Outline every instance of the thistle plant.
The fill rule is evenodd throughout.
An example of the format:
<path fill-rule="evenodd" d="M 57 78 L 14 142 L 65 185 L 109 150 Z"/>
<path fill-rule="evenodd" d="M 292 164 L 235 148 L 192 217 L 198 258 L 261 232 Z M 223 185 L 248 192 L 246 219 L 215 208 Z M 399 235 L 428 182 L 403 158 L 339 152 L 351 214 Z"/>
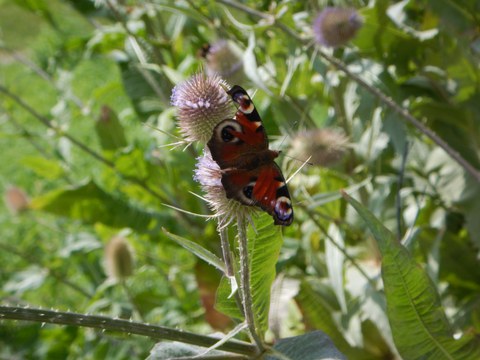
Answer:
<path fill-rule="evenodd" d="M 225 39 L 221 39 L 206 47 L 203 56 L 205 59 L 205 65 L 206 75 L 213 76 L 217 75 L 233 84 L 245 82 L 246 78 L 243 68 L 242 51 L 233 43 Z"/>
<path fill-rule="evenodd" d="M 122 236 L 115 236 L 105 245 L 105 267 L 107 274 L 110 278 L 120 282 L 122 282 L 127 278 L 133 274 L 134 261 L 133 260 L 133 252 L 127 240 Z"/>
<path fill-rule="evenodd" d="M 221 121 L 226 118 L 232 117 L 235 111 L 227 94 L 224 88 L 228 88 L 227 83 L 216 75 L 212 76 L 207 76 L 202 73 L 198 73 L 175 87 L 172 92 L 171 100 L 171 104 L 176 107 L 178 123 L 179 128 L 186 141 L 190 143 L 197 141 L 201 143 L 205 143 L 210 139 L 214 127 Z"/>
<path fill-rule="evenodd" d="M 227 198 L 226 193 L 221 181 L 222 171 L 216 162 L 212 159 L 209 149 L 205 145 L 212 135 L 214 127 L 222 120 L 233 117 L 235 109 L 226 91 L 231 87 L 217 75 L 211 76 L 199 73 L 174 88 L 172 96 L 172 103 L 178 110 L 178 125 L 187 142 L 197 141 L 205 146 L 203 156 L 198 157 L 194 178 L 201 186 L 205 194 L 204 197 L 213 212 L 212 218 L 216 219 L 218 223 L 217 227 L 221 241 L 225 266 L 225 274 L 230 282 L 232 293 L 236 292 L 238 283 L 240 283 L 240 298 L 236 298 L 241 305 L 241 311 L 245 318 L 252 337 L 260 350 L 264 349 L 258 327 L 255 323 L 250 285 L 250 276 L 246 230 L 247 226 L 247 220 L 251 218 L 253 207 L 244 205 L 235 200 Z M 240 278 L 237 278 L 234 269 L 236 262 L 230 248 L 228 234 L 225 228 L 234 221 L 236 221 L 239 250 Z"/>
<path fill-rule="evenodd" d="M 289 157 L 300 159 L 310 157 L 309 162 L 315 165 L 327 167 L 339 163 L 345 154 L 348 144 L 348 139 L 342 132 L 330 129 L 314 129 L 297 133 L 292 139 L 288 153 Z"/>
<path fill-rule="evenodd" d="M 313 30 L 316 42 L 320 45 L 328 47 L 337 47 L 343 45 L 353 38 L 357 32 L 361 27 L 363 23 L 362 19 L 355 9 L 349 9 L 334 7 L 327 7 L 316 16 L 313 26 Z"/>

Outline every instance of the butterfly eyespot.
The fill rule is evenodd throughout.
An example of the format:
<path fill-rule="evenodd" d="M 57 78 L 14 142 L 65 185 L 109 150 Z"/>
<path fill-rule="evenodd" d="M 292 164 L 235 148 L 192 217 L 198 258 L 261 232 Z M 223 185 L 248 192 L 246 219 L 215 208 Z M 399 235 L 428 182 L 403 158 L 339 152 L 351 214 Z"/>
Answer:
<path fill-rule="evenodd" d="M 243 194 L 246 198 L 251 199 L 253 194 L 253 187 L 252 185 L 248 185 L 243 188 Z"/>
<path fill-rule="evenodd" d="M 290 199 L 284 196 L 282 196 L 277 199 L 274 210 L 277 217 L 282 221 L 287 221 L 293 216 L 293 212 Z"/>
<path fill-rule="evenodd" d="M 226 119 L 218 125 L 215 130 L 215 135 L 219 141 L 226 143 L 238 143 L 242 141 L 236 136 L 236 133 L 241 133 L 243 129 L 241 125 L 235 120 L 231 119 Z"/>
<path fill-rule="evenodd" d="M 221 133 L 221 137 L 224 142 L 229 142 L 233 140 L 234 138 L 234 137 L 231 132 L 231 131 L 235 130 L 230 126 L 226 126 L 222 129 Z"/>

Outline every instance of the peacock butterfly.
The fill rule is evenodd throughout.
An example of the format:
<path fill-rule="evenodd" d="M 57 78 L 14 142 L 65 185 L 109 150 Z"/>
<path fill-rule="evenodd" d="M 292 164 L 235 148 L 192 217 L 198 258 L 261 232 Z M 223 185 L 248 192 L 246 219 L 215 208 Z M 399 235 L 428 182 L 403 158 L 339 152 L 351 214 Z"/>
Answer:
<path fill-rule="evenodd" d="M 276 225 L 290 225 L 293 220 L 293 211 L 289 192 L 281 170 L 274 160 L 279 155 L 279 151 L 269 150 L 268 140 L 260 117 L 250 97 L 242 87 L 236 85 L 227 92 L 235 103 L 239 106 L 234 118 L 223 120 L 214 128 L 212 137 L 207 144 L 213 158 L 218 164 L 223 173 L 221 181 L 226 193 L 227 198 L 234 199 L 246 205 L 260 207 L 272 216 Z"/>

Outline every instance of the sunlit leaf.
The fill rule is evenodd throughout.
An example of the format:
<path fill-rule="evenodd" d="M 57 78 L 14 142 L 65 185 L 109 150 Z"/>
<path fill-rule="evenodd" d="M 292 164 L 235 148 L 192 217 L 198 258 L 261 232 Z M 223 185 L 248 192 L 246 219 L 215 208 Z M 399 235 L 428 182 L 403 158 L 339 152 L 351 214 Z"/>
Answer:
<path fill-rule="evenodd" d="M 180 236 L 170 233 L 164 229 L 162 230 L 168 237 L 179 245 L 183 247 L 211 265 L 223 272 L 225 272 L 225 265 L 222 260 L 212 253 L 197 243 L 186 239 Z"/>
<path fill-rule="evenodd" d="M 273 225 L 271 216 L 263 212 L 255 221 L 255 230 L 250 227 L 247 234 L 251 276 L 251 289 L 253 300 L 253 308 L 256 319 L 256 324 L 261 332 L 267 331 L 268 326 L 268 318 L 270 302 L 270 295 L 271 287 L 275 278 L 276 272 L 275 268 L 283 241 L 281 234 L 281 227 Z"/>
<path fill-rule="evenodd" d="M 408 252 L 382 224 L 375 218 L 371 212 L 354 199 L 344 193 L 344 198 L 352 205 L 365 221 L 377 241 L 382 257 L 382 274 L 387 302 L 387 311 L 395 343 L 401 355 L 409 359 L 463 359 L 467 360 L 480 357 L 480 345 L 473 337 L 465 335 L 459 340 L 453 339 L 453 332 L 444 313 L 438 294 L 432 282 L 424 270 L 418 266 L 415 261 Z"/>

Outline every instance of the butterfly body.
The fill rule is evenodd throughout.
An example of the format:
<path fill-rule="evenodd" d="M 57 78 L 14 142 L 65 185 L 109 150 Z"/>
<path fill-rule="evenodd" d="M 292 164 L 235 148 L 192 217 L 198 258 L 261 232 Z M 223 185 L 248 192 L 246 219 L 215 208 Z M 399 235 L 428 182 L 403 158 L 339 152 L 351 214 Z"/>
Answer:
<path fill-rule="evenodd" d="M 260 117 L 252 101 L 244 89 L 236 85 L 228 93 L 239 107 L 234 119 L 225 119 L 214 128 L 213 135 L 207 144 L 213 157 L 222 171 L 222 184 L 225 190 L 227 198 L 234 199 L 246 205 L 258 206 L 273 216 L 274 223 L 278 225 L 290 225 L 293 220 L 293 211 L 287 186 L 281 171 L 274 159 L 278 157 L 280 152 L 268 149 L 268 140 Z"/>

